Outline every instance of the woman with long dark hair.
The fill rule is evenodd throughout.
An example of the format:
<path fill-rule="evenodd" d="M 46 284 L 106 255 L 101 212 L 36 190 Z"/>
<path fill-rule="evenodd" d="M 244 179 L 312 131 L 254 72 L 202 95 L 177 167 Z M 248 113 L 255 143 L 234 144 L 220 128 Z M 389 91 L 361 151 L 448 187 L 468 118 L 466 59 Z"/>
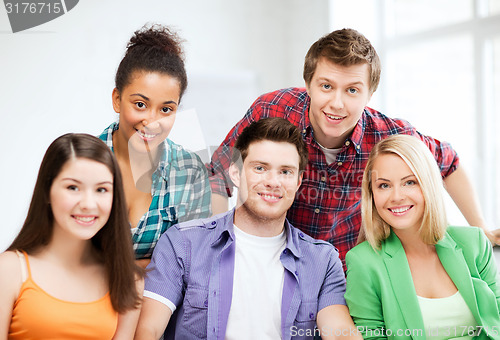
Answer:
<path fill-rule="evenodd" d="M 140 306 L 142 279 L 142 269 L 135 264 L 128 225 L 121 174 L 113 154 L 105 144 L 97 138 L 86 134 L 66 134 L 56 139 L 49 147 L 42 161 L 28 213 L 21 231 L 5 252 L 0 255 L 0 339 L 131 339 L 135 330 Z"/>

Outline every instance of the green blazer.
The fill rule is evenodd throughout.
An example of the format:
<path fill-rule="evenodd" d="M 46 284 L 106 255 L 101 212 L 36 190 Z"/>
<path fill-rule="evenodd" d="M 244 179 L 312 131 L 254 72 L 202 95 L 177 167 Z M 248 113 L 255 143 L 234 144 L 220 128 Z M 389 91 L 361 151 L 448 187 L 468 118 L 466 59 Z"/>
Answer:
<path fill-rule="evenodd" d="M 399 238 L 393 233 L 383 242 L 380 251 L 375 252 L 368 242 L 363 242 L 352 249 L 346 254 L 347 274 L 347 284 L 345 296 L 351 315 L 357 327 L 362 330 L 365 339 L 426 339 L 422 316 L 407 259 Z M 444 238 L 436 244 L 436 251 L 443 266 L 463 297 L 479 325 L 484 328 L 478 339 L 500 339 L 500 282 L 497 282 L 497 267 L 490 243 L 480 228 L 472 227 L 449 227 Z M 385 336 L 381 329 L 387 329 Z M 485 336 L 488 330 L 489 337 Z"/>

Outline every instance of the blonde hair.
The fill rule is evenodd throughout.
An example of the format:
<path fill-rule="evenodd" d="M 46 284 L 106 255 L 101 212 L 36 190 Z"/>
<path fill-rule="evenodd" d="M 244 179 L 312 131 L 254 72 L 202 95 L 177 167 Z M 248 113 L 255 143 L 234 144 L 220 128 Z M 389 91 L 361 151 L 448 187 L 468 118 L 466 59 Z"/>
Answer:
<path fill-rule="evenodd" d="M 416 137 L 407 135 L 393 135 L 376 143 L 370 154 L 363 174 L 361 207 L 362 217 L 362 225 L 357 243 L 367 240 L 374 250 L 380 249 L 381 244 L 390 234 L 390 226 L 379 215 L 374 205 L 371 177 L 374 163 L 378 156 L 386 154 L 393 154 L 399 156 L 408 166 L 416 177 L 423 195 L 425 204 L 423 214 L 422 223 L 419 229 L 420 236 L 423 242 L 433 245 L 443 238 L 447 227 L 447 221 L 443 196 L 443 181 L 435 159 L 424 143 Z"/>

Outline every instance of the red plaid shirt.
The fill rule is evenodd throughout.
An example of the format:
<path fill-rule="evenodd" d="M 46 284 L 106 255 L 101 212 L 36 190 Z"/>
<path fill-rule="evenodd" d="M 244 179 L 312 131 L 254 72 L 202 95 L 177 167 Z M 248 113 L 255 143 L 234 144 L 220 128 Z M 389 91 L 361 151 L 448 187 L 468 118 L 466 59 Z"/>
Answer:
<path fill-rule="evenodd" d="M 361 185 L 364 169 L 371 149 L 380 140 L 390 135 L 397 134 L 415 135 L 425 142 L 436 159 L 444 178 L 457 168 L 459 160 L 456 153 L 449 144 L 421 134 L 407 122 L 403 120 L 390 118 L 372 109 L 366 107 L 352 134 L 345 142 L 335 161 L 328 165 L 324 154 L 314 139 L 313 132 L 308 115 L 310 99 L 304 88 L 289 88 L 265 94 L 258 98 L 244 116 L 229 133 L 226 138 L 212 156 L 211 167 L 211 185 L 213 193 L 224 195 L 231 193 L 232 184 L 227 173 L 231 158 L 231 151 L 239 134 L 252 122 L 265 117 L 282 117 L 296 125 L 301 131 L 309 152 L 309 160 L 303 176 L 302 184 L 298 191 L 294 202 L 288 212 L 287 217 L 290 223 L 312 237 L 330 242 L 339 250 L 341 260 L 344 264 L 345 254 L 355 245 L 361 224 L 360 200 L 361 196 Z"/>

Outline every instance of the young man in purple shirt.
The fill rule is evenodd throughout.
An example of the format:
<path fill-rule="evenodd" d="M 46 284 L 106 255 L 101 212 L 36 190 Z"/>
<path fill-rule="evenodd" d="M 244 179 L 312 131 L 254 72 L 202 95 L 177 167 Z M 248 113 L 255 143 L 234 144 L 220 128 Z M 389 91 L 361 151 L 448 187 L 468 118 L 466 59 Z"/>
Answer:
<path fill-rule="evenodd" d="M 337 250 L 329 243 L 311 238 L 289 224 L 285 216 L 302 181 L 302 174 L 308 161 L 307 148 L 299 131 L 293 124 L 281 118 L 266 118 L 250 124 L 238 138 L 229 171 L 231 179 L 238 189 L 238 202 L 235 209 L 208 219 L 196 220 L 173 226 L 160 239 L 155 249 L 145 282 L 144 300 L 135 339 L 157 339 L 164 333 L 166 339 L 310 339 L 319 335 L 324 339 L 350 338 L 361 339 L 350 317 L 344 300 L 345 278 Z"/>

